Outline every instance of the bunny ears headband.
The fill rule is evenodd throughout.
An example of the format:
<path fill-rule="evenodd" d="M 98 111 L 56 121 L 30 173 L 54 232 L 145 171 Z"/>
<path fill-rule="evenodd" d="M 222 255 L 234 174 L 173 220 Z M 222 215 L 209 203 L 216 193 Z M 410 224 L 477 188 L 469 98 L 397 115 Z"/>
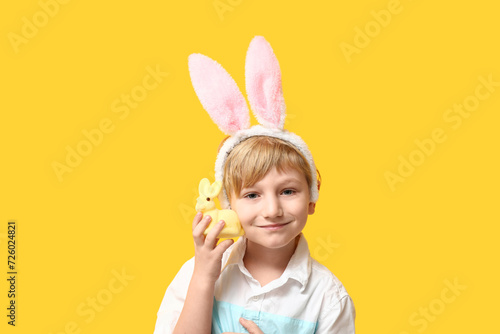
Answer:
<path fill-rule="evenodd" d="M 229 153 L 234 147 L 247 138 L 255 136 L 266 136 L 278 138 L 290 143 L 304 155 L 310 167 L 313 180 L 310 190 L 310 202 L 316 202 L 319 194 L 317 186 L 316 169 L 312 156 L 306 144 L 299 136 L 284 129 L 286 107 L 284 101 L 281 82 L 281 73 L 278 61 L 269 43 L 261 36 L 255 36 L 251 42 L 247 52 L 245 68 L 246 88 L 251 108 L 257 120 L 261 124 L 250 127 L 249 111 L 245 100 L 237 85 L 227 71 L 217 62 L 201 54 L 191 54 L 188 59 L 191 80 L 195 91 L 204 108 L 223 133 L 230 135 L 218 152 L 215 167 L 215 179 L 222 182 L 225 162 Z M 227 195 L 224 190 L 224 196 L 220 197 L 221 207 L 230 208 Z"/>

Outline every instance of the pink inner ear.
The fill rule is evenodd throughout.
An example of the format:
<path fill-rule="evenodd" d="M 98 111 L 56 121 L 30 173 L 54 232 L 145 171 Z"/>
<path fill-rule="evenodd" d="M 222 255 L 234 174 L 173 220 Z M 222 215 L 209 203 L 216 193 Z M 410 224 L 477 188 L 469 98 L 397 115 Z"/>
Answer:
<path fill-rule="evenodd" d="M 246 88 L 250 104 L 255 115 L 259 122 L 266 126 L 276 128 L 283 128 L 285 107 L 282 91 L 281 78 L 281 73 L 278 61 L 269 43 L 262 36 L 257 36 L 251 41 L 246 58 Z"/>
<path fill-rule="evenodd" d="M 250 126 L 249 111 L 245 100 L 241 92 L 235 82 L 229 74 L 220 64 L 206 56 L 199 54 L 190 54 L 188 61 L 192 84 L 199 99 L 205 109 L 214 121 L 225 134 L 233 134 L 239 130 L 248 128 Z"/>

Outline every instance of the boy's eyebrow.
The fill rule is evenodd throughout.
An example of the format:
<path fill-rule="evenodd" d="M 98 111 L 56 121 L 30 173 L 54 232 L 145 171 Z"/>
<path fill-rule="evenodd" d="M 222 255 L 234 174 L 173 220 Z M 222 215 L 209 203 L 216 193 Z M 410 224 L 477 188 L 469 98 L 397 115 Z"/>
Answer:
<path fill-rule="evenodd" d="M 301 182 L 299 179 L 292 177 L 284 179 L 281 181 L 276 182 L 277 185 L 280 186 L 284 184 L 291 183 L 299 183 Z M 242 187 L 242 190 L 247 189 L 251 189 L 257 186 L 256 185 L 255 183 L 254 185 L 245 187 Z"/>
<path fill-rule="evenodd" d="M 300 180 L 296 178 L 292 177 L 288 177 L 290 178 L 287 178 L 280 182 L 277 183 L 280 184 L 286 183 L 293 182 L 301 183 L 300 182 Z"/>

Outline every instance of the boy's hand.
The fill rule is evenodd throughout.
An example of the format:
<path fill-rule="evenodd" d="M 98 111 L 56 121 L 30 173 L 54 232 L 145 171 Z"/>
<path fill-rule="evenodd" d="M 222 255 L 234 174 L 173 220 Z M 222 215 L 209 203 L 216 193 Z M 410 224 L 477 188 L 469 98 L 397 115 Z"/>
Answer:
<path fill-rule="evenodd" d="M 249 334 L 264 334 L 259 328 L 253 321 L 242 318 L 239 319 L 241 325 L 247 330 Z M 227 333 L 222 333 L 225 334 L 236 334 L 238 333 L 225 332 Z"/>
<path fill-rule="evenodd" d="M 218 239 L 217 237 L 226 223 L 222 220 L 215 226 L 210 231 L 205 237 L 203 233 L 208 226 L 211 220 L 211 217 L 207 215 L 202 220 L 202 213 L 198 212 L 193 221 L 193 236 L 195 248 L 195 266 L 193 276 L 195 275 L 203 279 L 205 279 L 212 284 L 217 280 L 220 274 L 222 255 L 234 242 L 232 239 L 225 240 L 217 245 Z"/>

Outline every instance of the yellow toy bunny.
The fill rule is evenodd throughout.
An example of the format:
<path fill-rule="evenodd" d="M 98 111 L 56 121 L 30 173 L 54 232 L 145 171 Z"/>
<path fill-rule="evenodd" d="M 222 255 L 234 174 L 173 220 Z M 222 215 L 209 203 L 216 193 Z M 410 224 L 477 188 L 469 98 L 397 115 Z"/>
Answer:
<path fill-rule="evenodd" d="M 242 236 L 244 233 L 240 222 L 235 211 L 231 210 L 221 210 L 217 209 L 214 200 L 218 195 L 222 187 L 222 182 L 217 181 L 210 185 L 210 182 L 206 177 L 199 182 L 199 192 L 200 196 L 197 198 L 196 211 L 202 211 L 203 216 L 208 215 L 212 217 L 212 220 L 210 224 L 204 232 L 204 236 L 221 220 L 225 220 L 225 225 L 224 227 L 218 236 L 218 238 L 230 238 Z"/>

